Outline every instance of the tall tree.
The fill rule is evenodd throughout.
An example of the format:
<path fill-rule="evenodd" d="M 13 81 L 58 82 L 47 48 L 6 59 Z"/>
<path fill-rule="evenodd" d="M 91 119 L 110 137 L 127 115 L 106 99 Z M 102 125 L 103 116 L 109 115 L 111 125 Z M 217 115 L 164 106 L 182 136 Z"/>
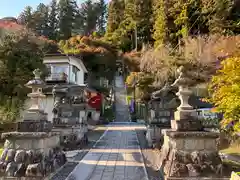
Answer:
<path fill-rule="evenodd" d="M 136 26 L 137 36 L 138 40 L 142 43 L 149 43 L 152 39 L 151 34 L 153 29 L 153 25 L 152 4 L 152 0 L 143 0 L 145 1 L 139 0 L 135 0 L 135 16 L 134 18 L 136 22 Z"/>
<path fill-rule="evenodd" d="M 35 29 L 34 27 L 35 32 L 39 35 L 48 36 L 49 32 L 49 7 L 42 3 L 40 3 L 37 7 L 36 11 L 33 14 L 33 19 L 35 23 Z"/>
<path fill-rule="evenodd" d="M 76 13 L 77 13 L 76 5 L 76 1 L 74 0 L 60 0 L 58 5 L 59 7 L 59 39 L 63 39 L 65 40 L 71 37 L 72 35 L 73 26 L 75 22 Z"/>
<path fill-rule="evenodd" d="M 82 18 L 83 22 L 83 30 L 85 35 L 89 35 L 96 31 L 97 19 L 98 19 L 99 11 L 98 3 L 93 3 L 92 0 L 87 0 L 87 1 L 81 4 L 80 13 L 80 17 Z"/>
<path fill-rule="evenodd" d="M 21 31 L 17 31 L 13 33 L 9 33 L 5 35 L 0 37 L 0 86 L 1 90 L 0 95 L 0 122 L 16 120 L 26 98 L 27 89 L 24 85 L 28 80 L 32 78 L 32 71 L 37 68 L 45 69 L 43 62 L 43 43 L 41 39 L 37 39 L 35 35 L 23 29 Z"/>
<path fill-rule="evenodd" d="M 224 0 L 218 1 L 210 0 L 208 1 L 204 0 L 203 3 L 203 8 L 207 17 L 206 17 L 209 28 L 210 33 L 229 34 L 231 35 L 237 32 L 239 32 L 239 29 L 240 5 L 239 1 L 228 0 Z"/>
<path fill-rule="evenodd" d="M 124 12 L 125 5 L 124 0 L 111 0 L 108 7 L 108 16 L 107 21 L 106 36 L 111 36 L 114 31 L 118 28 L 122 20 L 123 20 Z"/>
<path fill-rule="evenodd" d="M 97 30 L 102 36 L 105 32 L 106 16 L 107 9 L 107 5 L 104 0 L 99 0 L 99 2 L 97 4 L 97 9 L 96 9 L 98 13 L 97 26 Z"/>
<path fill-rule="evenodd" d="M 153 4 L 154 10 L 155 23 L 154 24 L 154 30 L 153 37 L 155 41 L 155 47 L 160 46 L 158 45 L 164 44 L 167 40 L 167 30 L 168 32 L 167 23 L 167 16 L 166 14 L 167 8 L 164 2 L 164 0 L 154 0 Z"/>
<path fill-rule="evenodd" d="M 49 17 L 49 36 L 48 34 L 49 39 L 54 40 L 58 39 L 57 38 L 57 33 L 58 21 L 57 17 L 58 13 L 57 0 L 52 0 L 50 4 Z"/>
<path fill-rule="evenodd" d="M 35 24 L 33 19 L 33 15 L 32 8 L 31 6 L 27 6 L 19 16 L 18 18 L 18 22 L 23 25 L 24 25 L 28 28 L 34 29 L 35 28 Z"/>

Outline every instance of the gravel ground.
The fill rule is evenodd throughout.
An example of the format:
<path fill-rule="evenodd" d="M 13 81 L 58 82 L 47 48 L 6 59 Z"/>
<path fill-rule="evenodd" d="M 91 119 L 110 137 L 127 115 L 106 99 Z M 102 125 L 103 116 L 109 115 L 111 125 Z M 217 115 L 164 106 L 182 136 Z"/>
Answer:
<path fill-rule="evenodd" d="M 88 153 L 89 149 L 91 149 L 96 142 L 101 136 L 105 130 L 106 129 L 99 127 L 101 128 L 97 128 L 94 130 L 89 131 L 87 134 L 89 142 L 86 146 L 81 149 L 77 155 L 70 159 L 68 159 L 68 161 L 61 169 L 60 168 L 56 174 L 55 174 L 49 179 L 47 180 L 65 180 L 70 173 L 71 173 L 78 163 L 77 161 L 81 161 L 84 156 Z"/>
<path fill-rule="evenodd" d="M 144 160 L 146 168 L 148 174 L 149 180 L 159 180 L 163 179 L 160 174 L 159 170 L 160 154 L 160 150 L 156 149 L 148 148 L 147 142 L 145 137 L 144 130 L 137 130 L 137 134 L 139 141 L 140 145 Z"/>

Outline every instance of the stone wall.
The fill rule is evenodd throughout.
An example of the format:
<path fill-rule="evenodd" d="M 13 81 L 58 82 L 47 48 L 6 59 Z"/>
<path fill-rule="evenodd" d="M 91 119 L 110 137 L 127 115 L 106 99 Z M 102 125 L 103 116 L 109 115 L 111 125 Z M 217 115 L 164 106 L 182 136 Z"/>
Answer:
<path fill-rule="evenodd" d="M 11 133 L 6 133 L 5 136 L 6 140 L 4 145 L 4 149 L 0 159 L 0 176 L 5 177 L 32 177 L 32 179 L 39 177 L 43 177 L 54 171 L 64 164 L 65 164 L 66 160 L 65 154 L 61 150 L 59 147 L 59 141 L 60 143 L 59 135 L 55 133 L 35 132 L 13 132 Z"/>

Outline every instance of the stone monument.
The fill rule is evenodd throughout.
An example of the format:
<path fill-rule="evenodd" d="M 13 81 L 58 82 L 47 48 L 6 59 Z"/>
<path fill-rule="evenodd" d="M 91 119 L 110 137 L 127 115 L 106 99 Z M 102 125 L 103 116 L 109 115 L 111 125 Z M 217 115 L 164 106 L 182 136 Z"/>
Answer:
<path fill-rule="evenodd" d="M 60 134 L 60 143 L 64 150 L 71 150 L 78 149 L 83 146 L 87 143 L 87 138 L 86 134 L 87 130 L 87 126 L 84 125 L 82 121 L 80 123 L 80 112 L 85 110 L 86 103 L 83 97 L 83 93 L 81 94 L 82 90 L 83 91 L 82 87 L 76 87 L 68 85 L 55 85 L 52 90 L 52 92 L 54 99 L 54 104 L 53 111 L 54 115 L 53 122 L 53 131 L 61 133 Z"/>
<path fill-rule="evenodd" d="M 160 166 L 166 180 L 196 180 L 207 179 L 212 180 L 217 179 L 221 179 L 222 167 L 222 163 L 218 153 L 216 140 L 220 134 L 213 132 L 204 132 L 201 123 L 196 117 L 197 115 L 193 107 L 189 105 L 188 101 L 189 97 L 192 93 L 189 87 L 192 83 L 190 77 L 189 79 L 184 71 L 184 67 L 180 67 L 178 70 L 179 76 L 176 80 L 172 86 L 178 86 L 178 91 L 176 95 L 180 98 L 181 103 L 174 115 L 174 120 L 171 121 L 171 129 L 161 130 L 164 135 L 164 142 L 162 148 L 162 154 L 160 162 Z"/>
<path fill-rule="evenodd" d="M 47 119 L 47 114 L 43 111 L 42 99 L 46 96 L 42 93 L 42 89 L 45 84 L 40 78 L 41 73 L 39 69 L 35 69 L 33 73 L 36 77 L 25 85 L 33 91 L 27 95 L 32 99 L 32 103 L 30 107 L 24 116 L 24 121 L 16 123 L 16 131 L 14 132 L 3 133 L 1 137 L 5 139 L 4 150 L 1 156 L 0 163 L 0 168 L 1 176 L 10 177 L 27 177 L 24 179 L 32 179 L 41 178 L 47 175 L 55 170 L 59 167 L 66 163 L 66 159 L 64 154 L 61 150 L 59 146 L 59 134 L 51 132 L 52 128 L 51 123 Z"/>

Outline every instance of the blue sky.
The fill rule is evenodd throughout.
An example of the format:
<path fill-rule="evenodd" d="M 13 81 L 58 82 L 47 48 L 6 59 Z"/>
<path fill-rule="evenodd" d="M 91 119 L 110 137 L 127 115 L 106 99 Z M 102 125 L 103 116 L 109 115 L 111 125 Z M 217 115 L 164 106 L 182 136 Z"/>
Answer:
<path fill-rule="evenodd" d="M 0 0 L 1 1 L 0 10 L 0 18 L 8 16 L 12 16 L 15 17 L 19 15 L 21 11 L 25 8 L 24 7 L 28 6 L 28 5 L 33 7 L 34 8 L 40 3 L 48 4 L 51 0 Z M 84 1 L 85 0 L 78 0 L 78 3 L 80 3 Z"/>

